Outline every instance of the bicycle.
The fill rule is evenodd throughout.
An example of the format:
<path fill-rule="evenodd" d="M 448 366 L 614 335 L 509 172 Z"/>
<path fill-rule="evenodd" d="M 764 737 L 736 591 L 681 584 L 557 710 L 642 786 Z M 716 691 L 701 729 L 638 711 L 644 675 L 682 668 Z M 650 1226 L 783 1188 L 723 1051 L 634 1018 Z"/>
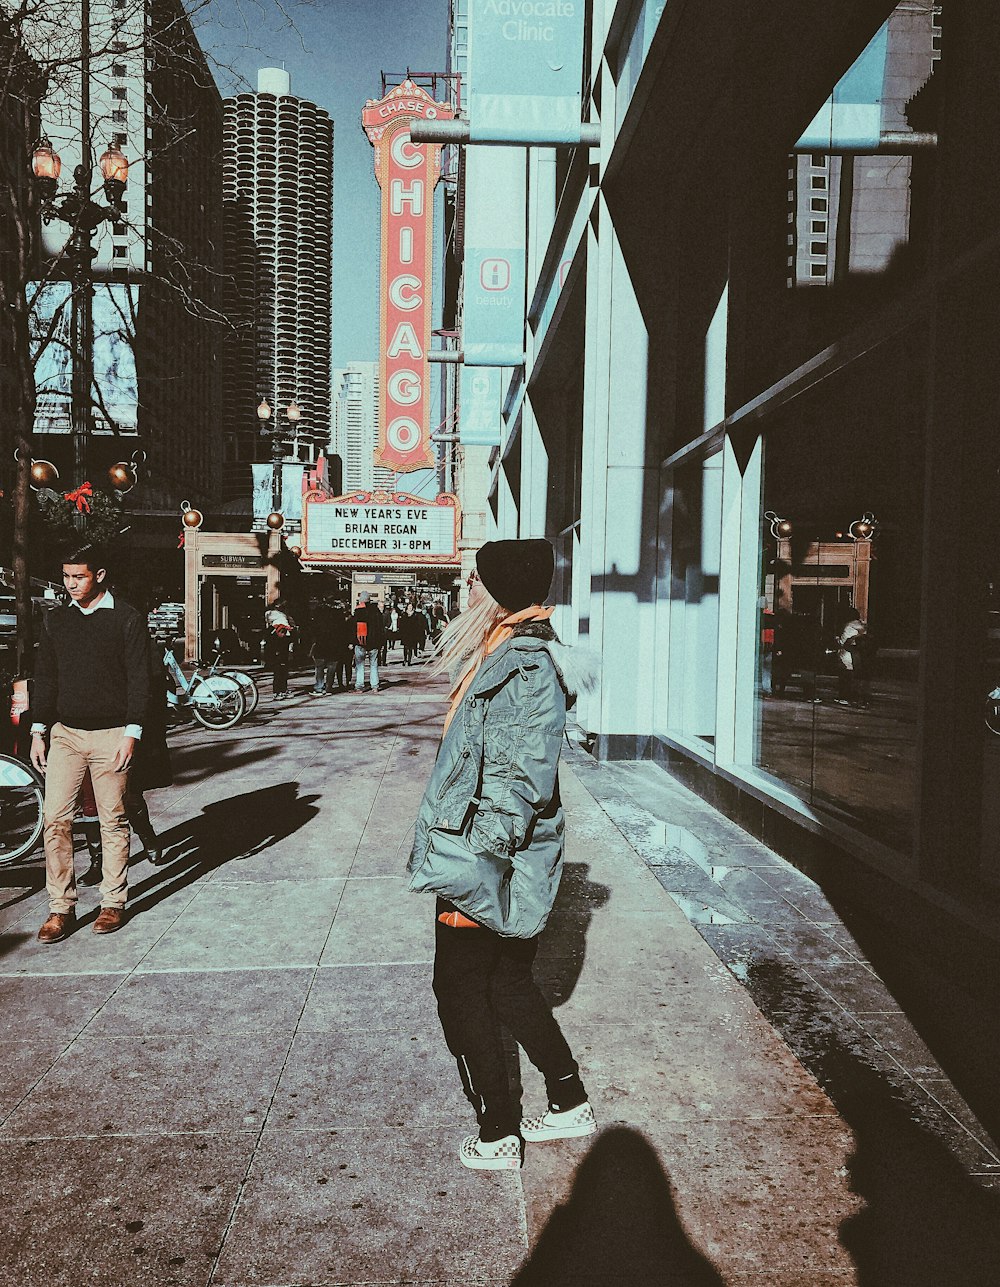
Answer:
<path fill-rule="evenodd" d="M 254 678 L 248 672 L 237 667 L 221 665 L 222 653 L 217 652 L 207 673 L 207 679 L 219 675 L 234 679 L 239 685 L 243 692 L 246 708 L 246 716 L 250 715 L 256 710 L 260 697 L 259 688 Z M 200 667 L 193 674 L 200 677 Z"/>
<path fill-rule="evenodd" d="M 43 827 L 44 780 L 32 766 L 7 755 L 0 755 L 0 866 L 12 863 L 30 854 L 40 839 Z"/>
<path fill-rule="evenodd" d="M 236 680 L 221 674 L 202 675 L 196 670 L 189 681 L 172 653 L 168 648 L 164 653 L 164 665 L 176 684 L 176 689 L 167 691 L 168 712 L 176 718 L 186 718 L 189 714 L 206 728 L 215 730 L 231 728 L 243 718 L 246 712 L 246 701 L 243 689 Z"/>

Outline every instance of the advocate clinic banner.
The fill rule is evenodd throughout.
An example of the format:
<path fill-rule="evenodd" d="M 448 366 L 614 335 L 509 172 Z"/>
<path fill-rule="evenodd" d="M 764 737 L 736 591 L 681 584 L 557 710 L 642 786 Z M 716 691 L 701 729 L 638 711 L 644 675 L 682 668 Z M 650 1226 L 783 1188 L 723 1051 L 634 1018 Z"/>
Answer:
<path fill-rule="evenodd" d="M 430 442 L 430 400 L 428 352 L 432 335 L 433 193 L 440 176 L 441 146 L 411 142 L 409 124 L 415 119 L 452 119 L 451 105 L 436 102 L 425 90 L 407 79 L 379 101 L 368 100 L 362 112 L 362 125 L 375 150 L 375 174 L 381 190 L 381 270 L 379 431 L 374 463 L 402 474 L 435 465 Z"/>
<path fill-rule="evenodd" d="M 482 138 L 548 142 L 579 142 L 582 98 L 585 0 L 469 0 L 469 43 L 468 74 L 470 138 L 474 141 Z"/>

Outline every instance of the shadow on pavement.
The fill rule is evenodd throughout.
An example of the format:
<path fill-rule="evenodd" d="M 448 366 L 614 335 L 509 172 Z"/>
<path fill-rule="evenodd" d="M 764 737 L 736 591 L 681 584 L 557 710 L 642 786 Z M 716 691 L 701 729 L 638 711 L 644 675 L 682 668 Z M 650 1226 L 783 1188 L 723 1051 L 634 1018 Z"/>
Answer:
<path fill-rule="evenodd" d="M 847 1166 L 852 1190 L 865 1201 L 865 1207 L 842 1223 L 839 1237 L 855 1263 L 859 1287 L 982 1287 L 1000 1283 L 1000 1194 L 981 1187 L 939 1137 L 941 1130 L 969 1157 L 969 1171 L 992 1169 L 988 1153 L 901 1068 L 873 1069 L 852 1034 L 853 1025 L 840 1023 L 824 1007 L 815 1011 L 793 970 L 774 959 L 752 967 L 746 984 L 763 1012 L 823 1088 L 855 1137 L 855 1149 Z M 770 1012 L 769 999 L 783 1000 L 792 1010 Z"/>
<path fill-rule="evenodd" d="M 35 859 L 31 863 L 19 864 L 0 873 L 0 890 L 15 890 L 19 891 L 16 895 L 0 903 L 0 911 L 5 910 L 31 897 L 45 888 L 46 878 L 44 866 Z"/>
<path fill-rule="evenodd" d="M 611 893 L 609 887 L 588 880 L 589 864 L 568 861 L 564 866 L 559 892 L 551 917 L 540 939 L 536 962 L 536 974 L 540 987 L 553 1007 L 564 1005 L 573 994 L 582 970 L 586 954 L 586 939 L 594 913 L 608 903 Z"/>
<path fill-rule="evenodd" d="M 174 770 L 174 781 L 176 785 L 191 785 L 210 777 L 255 765 L 277 754 L 277 747 L 253 745 L 250 749 L 245 749 L 246 744 L 238 741 L 226 742 L 213 741 L 208 743 L 171 745 L 171 758 Z"/>
<path fill-rule="evenodd" d="M 855 1134 L 856 1146 L 849 1163 L 850 1187 L 867 1203 L 864 1209 L 841 1224 L 840 1239 L 856 1264 L 858 1287 L 944 1287 L 945 1283 L 969 1287 L 991 1287 L 1000 1282 L 1000 1194 L 986 1190 L 972 1180 L 949 1150 L 914 1119 L 909 1105 L 892 1094 L 892 1088 L 871 1069 L 859 1064 L 854 1070 L 851 1087 L 833 1098 L 839 1112 Z"/>
<path fill-rule="evenodd" d="M 653 1287 L 659 1283 L 673 1287 L 724 1287 L 724 1280 L 710 1263 L 689 1241 L 674 1206 L 669 1180 L 654 1149 L 640 1133 L 622 1126 L 605 1130 L 579 1166 L 568 1202 L 554 1211 L 529 1258 L 512 1280 L 511 1287 Z"/>
<path fill-rule="evenodd" d="M 264 851 L 297 831 L 319 813 L 316 803 L 320 795 L 298 796 L 299 784 L 288 781 L 207 805 L 199 815 L 164 832 L 160 836 L 165 858 L 154 874 L 132 886 L 129 901 L 130 916 L 139 915 L 192 883 L 201 876 L 231 861 L 246 858 Z"/>
<path fill-rule="evenodd" d="M 31 933 L 9 933 L 7 934 L 0 934 L 0 959 L 15 952 L 35 936 Z"/>

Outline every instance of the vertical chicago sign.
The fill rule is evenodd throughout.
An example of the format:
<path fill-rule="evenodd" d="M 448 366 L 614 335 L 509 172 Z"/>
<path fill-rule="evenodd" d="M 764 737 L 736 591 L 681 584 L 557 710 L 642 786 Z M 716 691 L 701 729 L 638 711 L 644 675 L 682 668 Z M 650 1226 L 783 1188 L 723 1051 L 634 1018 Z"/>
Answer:
<path fill-rule="evenodd" d="M 430 442 L 429 350 L 432 314 L 433 193 L 441 171 L 441 146 L 410 142 L 410 122 L 415 119 L 448 119 L 454 115 L 450 105 L 436 102 L 425 90 L 407 79 L 379 101 L 368 100 L 362 112 L 362 125 L 375 150 L 375 172 L 381 191 L 381 285 L 379 437 L 375 463 L 403 474 L 435 464 Z"/>

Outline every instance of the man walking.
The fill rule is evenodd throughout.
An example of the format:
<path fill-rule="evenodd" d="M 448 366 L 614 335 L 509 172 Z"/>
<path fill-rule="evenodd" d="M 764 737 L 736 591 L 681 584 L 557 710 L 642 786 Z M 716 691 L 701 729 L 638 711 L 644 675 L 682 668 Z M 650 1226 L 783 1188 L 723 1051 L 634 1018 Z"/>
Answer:
<path fill-rule="evenodd" d="M 40 640 L 33 707 L 38 722 L 32 725 L 31 761 L 45 775 L 44 838 L 49 915 L 38 933 L 39 942 L 54 943 L 66 938 L 74 929 L 77 894 L 74 864 L 73 820 L 81 784 L 89 768 L 100 822 L 103 862 L 101 909 L 92 930 L 100 935 L 116 931 L 124 921 L 130 834 L 125 805 L 129 769 L 147 717 L 150 691 L 149 641 L 145 621 L 133 607 L 114 597 L 106 585 L 106 561 L 95 547 L 87 544 L 64 558 L 63 581 L 71 602 L 46 614 Z"/>
<path fill-rule="evenodd" d="M 369 592 L 361 592 L 353 618 L 355 641 L 355 690 L 359 693 L 364 691 L 365 675 L 365 660 L 369 661 L 371 690 L 374 694 L 379 691 L 378 653 L 384 641 L 384 626 L 382 614 L 377 604 L 369 603 Z"/>
<path fill-rule="evenodd" d="M 312 696 L 322 696 L 332 693 L 337 664 L 338 646 L 341 642 L 338 632 L 338 623 L 335 610 L 331 602 L 325 599 L 318 604 L 313 613 L 311 625 L 313 639 L 312 654 L 315 665 L 315 679 Z"/>

